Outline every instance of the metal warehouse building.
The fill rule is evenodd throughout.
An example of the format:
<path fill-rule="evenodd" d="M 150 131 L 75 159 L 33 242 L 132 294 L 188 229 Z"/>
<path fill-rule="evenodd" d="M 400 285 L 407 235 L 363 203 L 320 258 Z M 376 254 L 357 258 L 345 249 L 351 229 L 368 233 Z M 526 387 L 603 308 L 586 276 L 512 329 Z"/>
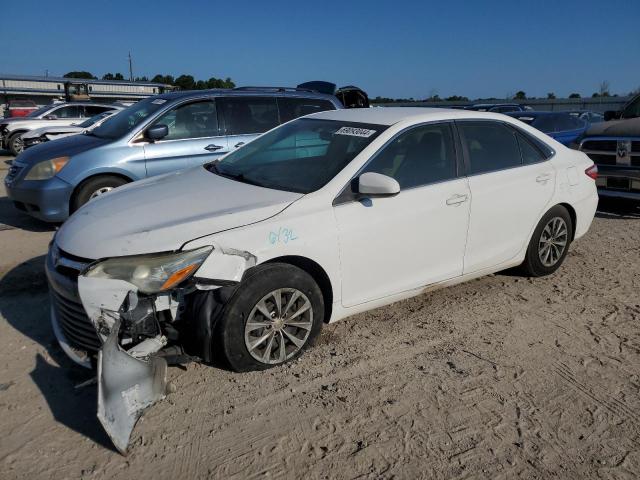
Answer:
<path fill-rule="evenodd" d="M 173 89 L 170 85 L 148 82 L 113 81 L 92 79 L 77 79 L 58 77 L 7 75 L 0 74 L 0 108 L 4 109 L 9 100 L 32 100 L 38 105 L 46 105 L 56 100 L 67 101 L 92 99 L 103 102 L 124 101 L 135 101 Z"/>

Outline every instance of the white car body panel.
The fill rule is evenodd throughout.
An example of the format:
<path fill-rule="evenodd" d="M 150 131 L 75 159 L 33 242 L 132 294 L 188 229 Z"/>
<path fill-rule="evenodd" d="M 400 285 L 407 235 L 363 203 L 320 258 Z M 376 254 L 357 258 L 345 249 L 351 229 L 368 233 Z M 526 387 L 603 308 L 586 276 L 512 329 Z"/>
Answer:
<path fill-rule="evenodd" d="M 324 187 L 306 196 L 252 186 L 219 177 L 201 167 L 125 186 L 88 204 L 71 217 L 60 230 L 55 239 L 60 248 L 74 255 L 93 259 L 214 245 L 214 251 L 195 274 L 198 278 L 240 281 L 246 268 L 278 258 L 296 256 L 311 260 L 321 266 L 329 278 L 333 294 L 332 321 L 429 290 L 504 269 L 521 263 L 531 234 L 540 218 L 551 206 L 566 202 L 576 211 L 576 238 L 584 234 L 592 221 L 597 203 L 596 183 L 582 172 L 593 164 L 584 154 L 568 149 L 540 132 L 504 115 L 453 110 L 388 108 L 384 109 L 357 109 L 315 114 L 316 118 L 386 124 L 391 125 Z M 381 214 L 380 229 L 368 223 L 361 204 L 332 206 L 332 202 L 369 158 L 398 132 L 412 125 L 432 121 L 479 118 L 493 119 L 512 124 L 550 145 L 556 152 L 552 159 L 540 164 L 463 178 L 401 192 L 396 198 L 374 199 L 371 207 Z M 468 200 L 457 205 L 445 205 L 448 197 L 469 194 Z M 499 243 L 491 231 L 509 231 L 509 242 Z M 572 167 L 578 171 L 578 185 L 570 185 L 567 171 Z M 541 184 L 535 180 L 543 172 L 557 177 Z M 490 188 L 501 177 L 511 177 L 500 189 Z M 433 224 L 450 233 L 444 238 L 433 233 Z M 420 199 L 426 199 L 429 205 L 408 213 Z M 421 213 L 432 220 L 421 224 L 415 220 Z M 362 229 L 347 225 L 349 221 L 362 222 Z"/>
<path fill-rule="evenodd" d="M 80 133 L 86 130 L 84 128 L 72 125 L 67 126 L 47 126 L 34 129 L 27 132 L 22 135 L 23 139 L 33 138 L 37 138 L 43 135 L 47 135 L 51 139 L 56 138 L 62 138 Z"/>

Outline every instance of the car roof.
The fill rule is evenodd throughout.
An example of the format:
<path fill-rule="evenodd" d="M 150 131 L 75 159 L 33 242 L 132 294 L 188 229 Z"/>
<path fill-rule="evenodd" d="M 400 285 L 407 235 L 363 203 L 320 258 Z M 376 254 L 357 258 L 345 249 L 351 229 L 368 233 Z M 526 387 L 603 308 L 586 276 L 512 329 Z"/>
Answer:
<path fill-rule="evenodd" d="M 313 118 L 320 119 L 343 121 L 384 125 L 389 126 L 404 121 L 424 122 L 442 120 L 469 119 L 485 119 L 504 120 L 504 115 L 491 112 L 479 112 L 470 110 L 418 107 L 376 107 L 374 108 L 358 108 L 326 111 L 313 114 L 308 116 Z"/>
<path fill-rule="evenodd" d="M 336 97 L 332 95 L 319 93 L 311 90 L 279 87 L 241 87 L 232 89 L 216 89 L 194 90 L 176 91 L 164 93 L 156 96 L 153 98 L 160 98 L 168 100 L 174 100 L 193 97 L 216 96 L 244 96 L 285 97 L 320 98 L 336 102 Z"/>
<path fill-rule="evenodd" d="M 565 111 L 560 112 L 544 111 L 527 111 L 523 112 L 509 112 L 505 114 L 514 117 L 532 117 L 553 116 L 562 116 L 569 115 L 569 112 L 563 112 Z"/>

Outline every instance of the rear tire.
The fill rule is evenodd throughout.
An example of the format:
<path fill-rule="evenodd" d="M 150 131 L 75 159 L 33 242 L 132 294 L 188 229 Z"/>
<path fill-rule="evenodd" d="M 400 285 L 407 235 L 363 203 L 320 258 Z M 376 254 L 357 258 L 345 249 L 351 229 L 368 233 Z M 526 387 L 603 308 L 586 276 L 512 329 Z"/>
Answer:
<path fill-rule="evenodd" d="M 567 254 L 573 234 L 573 226 L 570 214 L 565 207 L 558 205 L 549 210 L 542 218 L 534 231 L 530 241 L 522 268 L 527 276 L 538 277 L 548 275 L 556 271 L 563 262 Z"/>
<path fill-rule="evenodd" d="M 24 132 L 18 132 L 10 136 L 7 143 L 10 153 L 16 156 L 20 154 L 24 149 L 23 141 L 21 137 Z"/>
<path fill-rule="evenodd" d="M 314 343 L 322 327 L 324 316 L 323 296 L 319 287 L 309 274 L 297 267 L 288 264 L 274 263 L 260 265 L 249 272 L 226 305 L 220 319 L 217 323 L 214 338 L 214 355 L 220 355 L 232 370 L 240 372 L 255 370 L 262 370 L 288 362 L 300 356 L 308 347 Z M 280 308 L 277 298 L 279 296 Z"/>
<path fill-rule="evenodd" d="M 89 179 L 82 183 L 73 197 L 71 204 L 71 213 L 75 212 L 79 208 L 92 199 L 97 197 L 129 182 L 124 178 L 112 175 L 101 175 Z"/>

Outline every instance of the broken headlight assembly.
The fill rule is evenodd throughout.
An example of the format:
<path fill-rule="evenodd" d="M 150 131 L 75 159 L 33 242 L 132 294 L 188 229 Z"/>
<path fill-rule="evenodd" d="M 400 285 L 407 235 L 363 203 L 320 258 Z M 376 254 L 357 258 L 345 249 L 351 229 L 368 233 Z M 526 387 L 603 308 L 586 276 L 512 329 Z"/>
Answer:
<path fill-rule="evenodd" d="M 176 252 L 118 257 L 100 261 L 91 265 L 84 274 L 87 277 L 92 277 L 123 280 L 136 286 L 141 293 L 151 294 L 164 292 L 173 288 L 192 276 L 212 251 L 213 247 L 208 246 L 192 250 Z"/>

